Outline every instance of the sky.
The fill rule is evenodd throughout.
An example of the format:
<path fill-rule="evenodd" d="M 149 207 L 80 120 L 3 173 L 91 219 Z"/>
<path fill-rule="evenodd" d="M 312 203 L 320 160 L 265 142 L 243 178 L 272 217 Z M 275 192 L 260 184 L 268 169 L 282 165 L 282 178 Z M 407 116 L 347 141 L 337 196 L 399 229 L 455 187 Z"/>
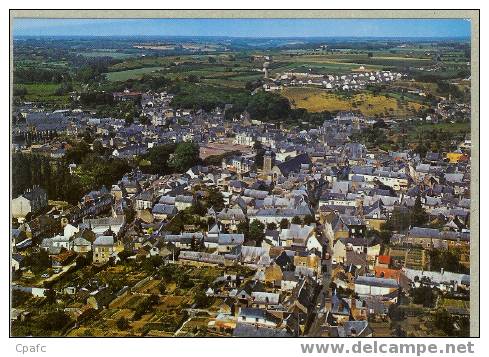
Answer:
<path fill-rule="evenodd" d="M 22 18 L 13 20 L 13 36 L 216 36 L 239 37 L 397 37 L 470 37 L 470 21 L 463 19 L 45 19 Z"/>

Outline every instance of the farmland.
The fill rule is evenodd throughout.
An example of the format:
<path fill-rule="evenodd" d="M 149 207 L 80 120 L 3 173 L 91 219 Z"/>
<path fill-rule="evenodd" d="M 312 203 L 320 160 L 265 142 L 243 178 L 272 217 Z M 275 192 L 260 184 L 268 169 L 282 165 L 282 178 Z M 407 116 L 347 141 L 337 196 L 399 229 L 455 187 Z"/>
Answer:
<path fill-rule="evenodd" d="M 373 95 L 368 92 L 344 96 L 324 90 L 315 88 L 286 88 L 280 93 L 287 98 L 295 108 L 303 108 L 311 112 L 355 110 L 360 110 L 365 116 L 403 116 L 412 115 L 417 111 L 423 108 L 423 105 L 415 102 L 409 101 L 402 102 L 384 95 Z"/>
<path fill-rule="evenodd" d="M 134 54 L 129 53 L 119 52 L 112 50 L 110 50 L 106 49 L 108 50 L 103 50 L 85 51 L 79 52 L 76 54 L 81 55 L 87 57 L 110 57 L 116 59 L 123 59 L 130 58 L 134 56 Z"/>
<path fill-rule="evenodd" d="M 122 82 L 126 81 L 130 79 L 137 79 L 141 78 L 144 74 L 151 74 L 157 71 L 164 69 L 166 67 L 144 67 L 142 68 L 132 69 L 123 71 L 109 72 L 106 76 L 109 81 L 118 82 Z"/>
<path fill-rule="evenodd" d="M 178 335 L 194 334 L 207 328 L 208 316 L 189 316 L 187 312 L 188 308 L 195 304 L 195 296 L 207 285 L 223 273 L 220 268 L 190 267 L 186 266 L 178 267 L 174 265 L 160 266 L 158 276 L 148 276 L 146 272 L 141 269 L 144 265 L 127 263 L 120 266 L 109 268 L 97 274 L 96 278 L 101 281 L 119 281 L 132 287 L 116 297 L 110 303 L 107 308 L 94 315 L 69 332 L 68 336 L 140 336 L 144 335 L 161 336 L 172 336 L 178 331 Z M 128 326 L 124 328 L 117 327 L 120 319 L 128 321 Z M 218 302 L 211 298 L 209 312 L 218 310 L 213 304 Z"/>
<path fill-rule="evenodd" d="M 61 94 L 57 92 L 60 87 L 60 84 L 48 83 L 38 83 L 34 84 L 25 84 L 16 86 L 16 88 L 27 90 L 24 98 L 26 101 L 37 102 L 41 102 L 53 104 L 67 104 L 69 101 L 69 95 Z"/>

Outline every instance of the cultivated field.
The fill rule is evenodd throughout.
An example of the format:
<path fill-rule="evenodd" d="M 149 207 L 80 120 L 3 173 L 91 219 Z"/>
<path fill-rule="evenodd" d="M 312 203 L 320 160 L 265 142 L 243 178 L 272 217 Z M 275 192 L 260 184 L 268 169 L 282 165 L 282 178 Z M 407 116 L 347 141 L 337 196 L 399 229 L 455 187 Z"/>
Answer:
<path fill-rule="evenodd" d="M 399 101 L 393 98 L 386 97 L 385 95 L 373 95 L 367 92 L 355 94 L 347 97 L 321 89 L 313 88 L 292 88 L 290 87 L 283 90 L 281 94 L 289 99 L 292 105 L 297 108 L 304 108 L 311 112 L 357 110 L 361 111 L 365 116 L 405 116 L 410 115 L 424 106 L 420 104 L 410 101 Z"/>
<path fill-rule="evenodd" d="M 235 151 L 239 151 L 246 154 L 251 152 L 251 148 L 246 146 L 233 144 L 231 138 L 228 142 L 216 143 L 211 143 L 204 145 L 200 145 L 200 158 L 205 159 L 210 156 L 216 155 L 220 155 L 225 153 Z"/>
<path fill-rule="evenodd" d="M 122 82 L 131 79 L 139 79 L 144 75 L 153 73 L 157 71 L 165 69 L 165 67 L 158 66 L 156 67 L 147 67 L 128 70 L 115 72 L 110 72 L 106 74 L 106 78 L 110 81 L 118 82 Z"/>

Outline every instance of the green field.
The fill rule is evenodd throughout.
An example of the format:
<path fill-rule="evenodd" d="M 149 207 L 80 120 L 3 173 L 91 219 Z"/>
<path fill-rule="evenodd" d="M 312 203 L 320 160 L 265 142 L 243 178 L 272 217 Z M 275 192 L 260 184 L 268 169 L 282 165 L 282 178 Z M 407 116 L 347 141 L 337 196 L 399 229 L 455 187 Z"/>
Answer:
<path fill-rule="evenodd" d="M 58 84 L 50 84 L 38 83 L 36 84 L 25 84 L 19 85 L 19 88 L 22 87 L 26 89 L 28 93 L 24 96 L 25 101 L 40 102 L 55 104 L 67 104 L 70 99 L 69 95 L 56 95 L 56 91 L 60 85 Z"/>
<path fill-rule="evenodd" d="M 137 56 L 136 54 L 125 53 L 106 50 L 97 50 L 93 51 L 87 51 L 76 53 L 78 54 L 87 57 L 111 57 L 117 59 L 125 59 Z"/>
<path fill-rule="evenodd" d="M 429 130 L 438 130 L 455 134 L 462 133 L 466 134 L 470 133 L 470 122 L 457 122 L 455 123 L 438 123 L 434 124 L 430 123 L 417 123 L 411 127 L 409 132 L 410 136 L 415 137 L 420 133 Z"/>
<path fill-rule="evenodd" d="M 290 57 L 281 55 L 274 57 L 274 61 L 279 62 L 285 62 L 294 66 L 311 66 L 315 65 L 325 69 L 335 70 L 336 68 L 345 69 L 352 69 L 357 68 L 362 65 L 369 69 L 373 70 L 388 67 L 397 67 L 416 66 L 429 64 L 432 62 L 432 58 L 427 58 L 393 55 L 385 55 L 369 57 L 367 54 L 347 54 L 342 53 L 338 54 L 325 54 L 309 55 L 309 54 Z"/>
<path fill-rule="evenodd" d="M 126 81 L 130 79 L 137 79 L 141 78 L 144 74 L 150 74 L 157 71 L 165 69 L 165 67 L 158 66 L 156 67 L 150 67 L 140 68 L 122 71 L 114 72 L 110 72 L 106 74 L 106 78 L 110 81 L 115 82 L 121 82 Z"/>
<path fill-rule="evenodd" d="M 109 71 L 123 71 L 133 69 L 138 69 L 148 67 L 169 66 L 172 62 L 181 61 L 176 57 L 140 57 L 138 58 L 132 58 L 128 59 L 123 62 L 112 65 L 109 69 Z"/>

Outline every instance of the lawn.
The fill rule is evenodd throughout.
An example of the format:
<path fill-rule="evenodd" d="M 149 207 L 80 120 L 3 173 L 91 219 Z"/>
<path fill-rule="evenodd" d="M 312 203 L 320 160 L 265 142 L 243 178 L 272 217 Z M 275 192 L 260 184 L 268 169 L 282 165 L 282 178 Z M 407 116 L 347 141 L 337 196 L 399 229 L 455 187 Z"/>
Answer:
<path fill-rule="evenodd" d="M 365 116 L 381 116 L 385 115 L 402 117 L 407 116 L 422 108 L 421 104 L 413 102 L 404 102 L 381 95 L 375 96 L 366 92 L 353 94 L 348 97 L 344 96 L 321 89 L 301 87 L 302 88 L 286 88 L 280 93 L 284 96 L 287 97 L 293 106 L 297 108 L 304 108 L 311 112 L 357 110 L 361 111 Z"/>

